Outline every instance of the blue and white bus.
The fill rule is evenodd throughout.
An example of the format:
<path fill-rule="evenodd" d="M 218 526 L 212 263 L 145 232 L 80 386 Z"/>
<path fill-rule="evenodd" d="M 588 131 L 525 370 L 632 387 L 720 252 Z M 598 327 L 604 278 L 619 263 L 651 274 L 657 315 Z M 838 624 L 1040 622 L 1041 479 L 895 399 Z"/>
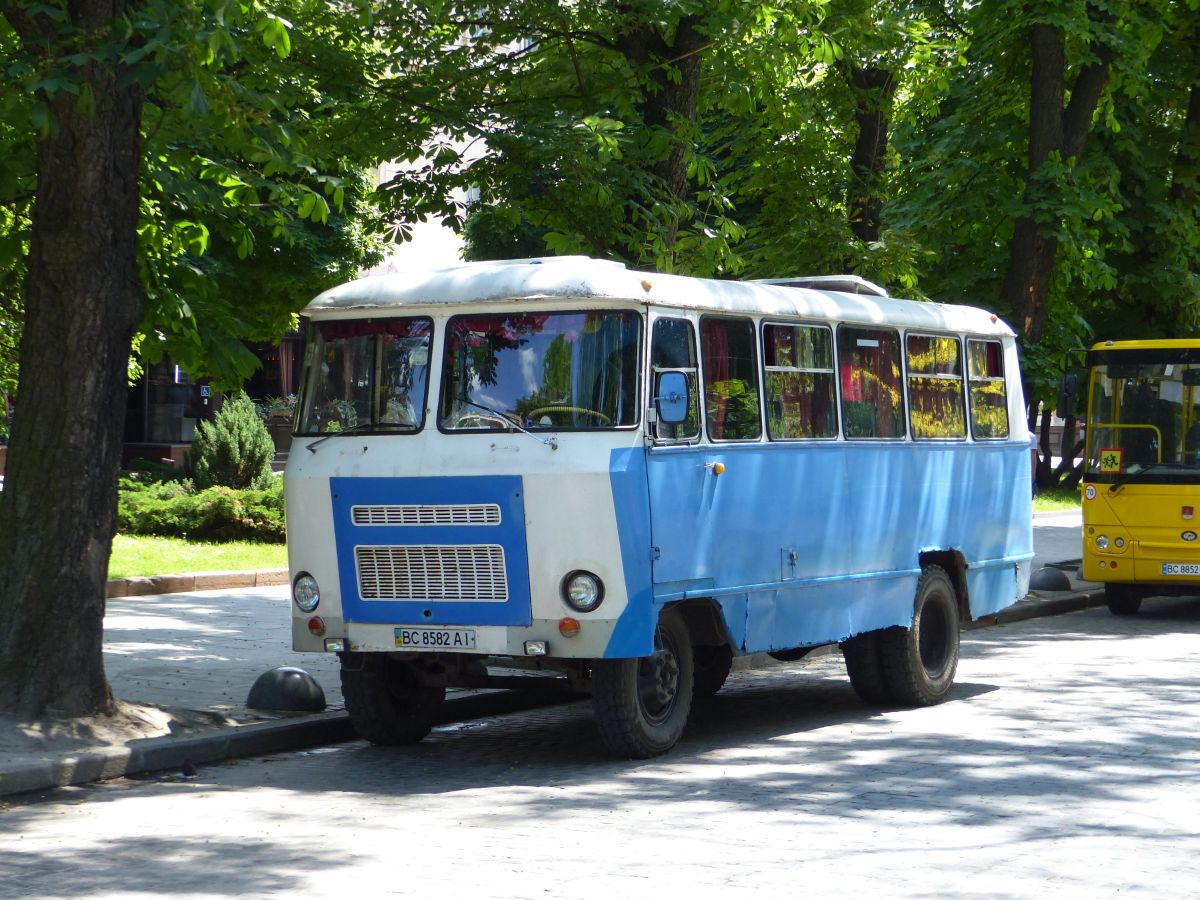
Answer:
<path fill-rule="evenodd" d="M 719 281 L 633 271 L 616 263 L 577 257 L 467 264 L 444 270 L 363 278 L 327 291 L 309 305 L 302 388 L 285 478 L 295 649 L 339 654 L 346 707 L 360 735 L 382 745 L 418 741 L 428 733 L 447 687 L 487 685 L 513 669 L 550 675 L 591 693 L 600 737 L 616 755 L 645 758 L 671 749 L 684 729 L 694 697 L 719 691 L 736 657 L 763 652 L 791 660 L 818 646 L 840 643 L 854 690 L 871 705 L 927 705 L 945 698 L 958 663 L 960 622 L 995 613 L 1026 594 L 1032 551 L 1029 443 L 1013 331 L 980 309 L 901 300 L 854 277 L 765 282 Z"/>

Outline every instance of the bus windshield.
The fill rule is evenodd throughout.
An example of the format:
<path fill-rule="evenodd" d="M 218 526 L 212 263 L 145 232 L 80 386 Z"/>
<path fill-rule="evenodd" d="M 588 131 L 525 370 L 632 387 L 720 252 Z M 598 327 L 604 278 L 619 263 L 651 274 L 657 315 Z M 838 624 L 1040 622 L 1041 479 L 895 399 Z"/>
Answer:
<path fill-rule="evenodd" d="M 1112 363 L 1096 365 L 1092 371 L 1092 398 L 1087 431 L 1087 472 L 1099 476 L 1128 476 L 1152 469 L 1156 476 L 1180 476 L 1192 479 L 1200 477 L 1200 366 L 1174 362 L 1147 361 L 1129 364 Z"/>
<path fill-rule="evenodd" d="M 377 431 L 396 432 L 416 432 L 424 425 L 432 324 L 429 318 L 391 318 L 379 320 L 328 322 L 313 326 L 308 339 L 298 433 L 303 435 Z"/>
<path fill-rule="evenodd" d="M 527 430 L 608 429 L 637 423 L 638 365 L 641 317 L 634 311 L 591 311 L 571 313 L 474 315 L 453 317 L 448 324 L 442 383 L 439 426 L 445 431 L 471 431 L 503 429 L 516 425 Z"/>

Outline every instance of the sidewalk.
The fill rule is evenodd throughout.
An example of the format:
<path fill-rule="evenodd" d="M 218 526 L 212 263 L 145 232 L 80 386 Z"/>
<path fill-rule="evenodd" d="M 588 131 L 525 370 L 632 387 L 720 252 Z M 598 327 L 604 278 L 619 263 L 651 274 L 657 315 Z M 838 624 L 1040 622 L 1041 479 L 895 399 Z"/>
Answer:
<path fill-rule="evenodd" d="M 164 736 L 123 740 L 91 733 L 68 740 L 26 732 L 6 741 L 0 735 L 0 797 L 127 775 L 166 770 L 189 772 L 199 765 L 227 759 L 301 748 L 355 739 L 340 694 L 338 660 L 334 654 L 297 654 L 291 649 L 289 597 L 287 585 L 181 592 L 174 580 L 175 593 L 130 596 L 130 586 L 111 586 L 105 621 L 104 662 L 114 695 L 122 701 L 160 708 Z M 244 706 L 251 687 L 260 674 L 278 666 L 297 666 L 312 675 L 323 688 L 328 707 L 321 713 L 267 713 Z M 1067 612 L 1104 603 L 1098 586 L 1072 581 L 1071 590 L 1052 594 L 1035 593 L 998 615 L 972 628 Z M 458 690 L 449 692 L 442 721 L 453 722 L 542 705 L 547 699 L 522 692 Z M 261 584 L 253 574 L 239 573 L 234 583 Z M 260 573 L 267 580 L 275 573 Z"/>

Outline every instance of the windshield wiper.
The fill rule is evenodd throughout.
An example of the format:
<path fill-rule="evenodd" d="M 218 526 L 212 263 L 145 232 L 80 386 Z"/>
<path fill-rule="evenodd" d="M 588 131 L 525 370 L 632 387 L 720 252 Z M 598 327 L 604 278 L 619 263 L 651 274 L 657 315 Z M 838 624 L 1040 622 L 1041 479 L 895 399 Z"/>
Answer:
<path fill-rule="evenodd" d="M 329 432 L 306 446 L 310 452 L 315 453 L 318 446 L 331 438 L 341 436 L 350 435 L 355 433 L 372 427 L 371 421 L 363 421 L 342 430 Z"/>
<path fill-rule="evenodd" d="M 1137 471 L 1128 470 L 1108 487 L 1109 492 L 1115 492 L 1126 484 L 1139 478 L 1152 470 L 1166 467 L 1171 464 L 1160 462 L 1142 465 Z"/>
<path fill-rule="evenodd" d="M 510 428 L 524 433 L 554 450 L 558 449 L 557 441 L 553 437 L 543 438 L 525 428 L 501 411 L 462 397 L 459 402 L 483 411 L 500 421 L 506 423 Z"/>

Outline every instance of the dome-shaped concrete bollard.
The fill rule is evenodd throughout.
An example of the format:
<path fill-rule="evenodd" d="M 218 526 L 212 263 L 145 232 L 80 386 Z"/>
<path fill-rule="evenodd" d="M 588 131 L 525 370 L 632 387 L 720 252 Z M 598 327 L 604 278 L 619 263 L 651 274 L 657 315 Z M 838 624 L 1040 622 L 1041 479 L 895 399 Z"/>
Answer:
<path fill-rule="evenodd" d="M 1030 580 L 1030 589 L 1044 591 L 1067 591 L 1071 589 L 1070 579 L 1061 569 L 1050 566 L 1043 566 L 1033 573 Z"/>
<path fill-rule="evenodd" d="M 326 702 L 322 688 L 312 676 L 299 668 L 283 666 L 272 669 L 259 676 L 250 690 L 246 703 L 249 708 L 276 711 L 317 712 L 325 710 Z"/>

